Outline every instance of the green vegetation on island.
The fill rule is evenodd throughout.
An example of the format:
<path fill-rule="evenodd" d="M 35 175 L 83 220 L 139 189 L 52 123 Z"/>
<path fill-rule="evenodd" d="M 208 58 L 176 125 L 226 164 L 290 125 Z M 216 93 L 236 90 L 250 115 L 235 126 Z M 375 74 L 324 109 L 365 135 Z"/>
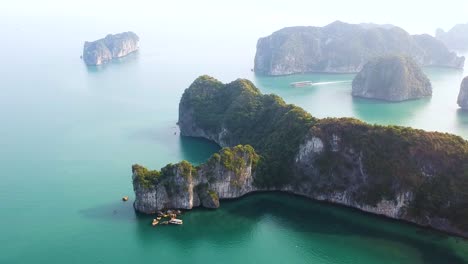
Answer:
<path fill-rule="evenodd" d="M 179 124 L 182 135 L 207 138 L 224 147 L 250 143 L 261 156 L 254 180 L 255 187 L 259 189 L 287 189 L 313 197 L 341 203 L 371 211 L 453 232 L 468 230 L 468 224 L 465 220 L 468 215 L 468 176 L 468 142 L 458 136 L 445 133 L 431 132 L 406 127 L 371 125 L 352 118 L 336 118 L 318 119 L 296 106 L 287 104 L 277 95 L 264 95 L 248 80 L 237 80 L 228 84 L 224 84 L 209 76 L 201 76 L 185 92 L 179 105 Z"/>
<path fill-rule="evenodd" d="M 430 80 L 424 73 L 420 67 L 412 58 L 403 56 L 394 55 L 378 57 L 370 60 L 356 76 L 353 81 L 352 86 L 352 95 L 359 97 L 376 99 L 390 101 L 401 101 L 421 98 L 432 95 L 432 86 Z"/>
<path fill-rule="evenodd" d="M 175 164 L 168 164 L 159 171 L 157 170 L 150 170 L 145 167 L 135 163 L 132 167 L 132 172 L 134 176 L 134 182 L 138 182 L 143 188 L 154 188 L 161 182 L 170 182 L 175 177 L 179 175 L 186 179 L 197 177 L 199 171 L 204 169 L 204 173 L 209 175 L 211 170 L 215 170 L 217 165 L 222 165 L 223 169 L 233 172 L 238 177 L 245 170 L 247 166 L 251 166 L 254 171 L 261 157 L 254 151 L 253 146 L 247 145 L 238 145 L 231 148 L 226 147 L 221 149 L 218 153 L 213 154 L 208 161 L 201 165 L 196 166 L 185 160 Z"/>
<path fill-rule="evenodd" d="M 250 144 L 262 155 L 263 160 L 259 166 L 259 172 L 255 180 L 259 186 L 279 186 L 288 183 L 287 176 L 291 174 L 290 170 L 299 147 L 308 131 L 317 120 L 301 108 L 284 102 L 278 95 L 262 95 L 258 89 L 248 80 L 238 80 L 229 84 L 225 85 L 209 76 L 200 76 L 185 93 L 180 103 L 180 113 L 179 124 L 183 136 L 189 130 L 192 125 L 190 120 L 184 120 L 184 109 L 188 108 L 193 109 L 193 121 L 199 126 L 211 134 L 219 134 L 224 130 L 231 131 L 226 139 L 227 146 L 234 146 L 238 144 Z"/>
<path fill-rule="evenodd" d="M 199 166 L 195 166 L 185 160 L 177 164 L 170 164 L 161 169 L 161 171 L 151 171 L 139 165 L 133 165 L 133 185 L 136 196 L 134 207 L 139 211 L 146 213 L 153 213 L 159 210 L 168 208 L 191 209 L 192 207 L 201 205 L 207 208 L 219 208 L 219 199 L 226 198 L 234 198 L 245 194 L 252 190 L 252 179 L 257 167 L 260 157 L 249 145 L 239 145 L 231 148 L 223 148 L 219 152 L 214 154 L 209 160 Z"/>
<path fill-rule="evenodd" d="M 427 34 L 419 35 L 411 35 L 401 28 L 389 25 L 361 24 L 350 24 L 337 21 L 323 27 L 313 27 L 301 26 L 284 28 L 258 40 L 254 69 L 255 73 L 265 75 L 283 75 L 308 72 L 351 73 L 359 72 L 366 63 L 375 57 L 387 55 L 400 54 L 411 57 L 421 65 L 426 66 L 453 67 L 463 69 L 465 58 L 449 51 L 441 41 Z"/>

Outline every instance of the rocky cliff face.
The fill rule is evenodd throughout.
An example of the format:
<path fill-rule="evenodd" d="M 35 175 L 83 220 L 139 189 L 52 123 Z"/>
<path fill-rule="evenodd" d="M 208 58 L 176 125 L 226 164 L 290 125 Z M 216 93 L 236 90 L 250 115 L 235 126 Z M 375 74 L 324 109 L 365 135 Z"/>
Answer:
<path fill-rule="evenodd" d="M 357 97 L 370 98 L 391 101 L 400 101 L 420 98 L 432 95 L 432 87 L 429 80 L 415 61 L 408 57 L 398 56 L 388 56 L 374 59 L 367 63 L 354 79 L 352 85 L 352 95 Z"/>
<path fill-rule="evenodd" d="M 431 36 L 427 34 L 423 34 L 421 35 L 412 35 L 413 40 L 419 48 L 418 55 L 413 54 L 409 54 L 409 56 L 417 61 L 419 65 L 424 66 L 433 66 L 455 68 L 460 69 L 464 69 L 465 57 L 461 56 L 457 56 L 456 53 L 450 51 L 442 42 Z"/>
<path fill-rule="evenodd" d="M 412 57 L 422 66 L 437 66 L 463 68 L 464 64 L 464 57 L 457 57 L 455 53 L 450 53 L 443 44 L 429 35 L 422 35 L 412 36 L 402 29 L 397 27 L 385 26 L 353 25 L 337 21 L 324 27 L 297 27 L 285 28 L 259 40 L 257 44 L 257 51 L 255 59 L 255 72 L 259 74 L 272 75 L 283 75 L 296 73 L 313 72 L 352 73 L 359 72 L 366 63 L 373 57 L 386 55 L 401 54 Z"/>
<path fill-rule="evenodd" d="M 139 38 L 135 33 L 131 32 L 123 32 L 125 33 L 115 34 L 116 35 L 109 34 L 104 38 L 96 41 L 90 42 L 85 42 L 84 46 L 83 55 L 84 62 L 88 65 L 100 65 L 106 63 L 115 58 L 123 57 L 133 52 L 138 50 L 138 46 Z"/>
<path fill-rule="evenodd" d="M 453 50 L 468 50 L 468 23 L 466 24 L 460 24 L 456 25 L 451 29 L 447 32 L 439 28 L 436 32 L 436 38 L 443 42 L 447 47 Z"/>
<path fill-rule="evenodd" d="M 219 207 L 219 199 L 226 199 L 239 197 L 256 190 L 253 184 L 253 178 L 255 174 L 255 168 L 258 156 L 251 146 L 239 146 L 223 149 L 218 153 L 212 156 L 210 160 L 200 166 L 196 167 L 185 161 L 175 165 L 168 165 L 160 171 L 149 171 L 145 168 L 135 164 L 132 169 L 133 173 L 133 184 L 136 197 L 134 205 L 135 209 L 141 212 L 150 214 L 165 208 L 191 209 L 194 207 L 203 206 L 207 208 L 215 208 Z"/>
<path fill-rule="evenodd" d="M 468 77 L 465 77 L 461 84 L 460 91 L 459 93 L 457 102 L 460 107 L 468 110 Z"/>
<path fill-rule="evenodd" d="M 179 122 L 182 135 L 209 138 L 223 147 L 238 143 L 251 144 L 262 157 L 251 177 L 246 175 L 242 191 L 231 189 L 232 174 L 229 170 L 219 169 L 215 186 L 224 187 L 211 187 L 222 198 L 236 197 L 255 190 L 275 190 L 291 192 L 314 199 L 345 205 L 365 211 L 411 222 L 468 237 L 468 195 L 465 191 L 468 187 L 468 142 L 457 136 L 393 126 L 372 126 L 354 119 L 315 119 L 298 107 L 285 104 L 279 97 L 263 95 L 247 80 L 238 80 L 229 84 L 223 84 L 209 76 L 201 76 L 185 91 L 179 106 Z M 140 189 L 136 184 L 137 200 L 135 204 L 136 209 L 147 213 L 163 206 L 188 208 L 192 206 L 190 191 L 180 193 L 176 196 L 187 202 L 169 202 L 165 197 L 159 204 L 148 207 L 141 205 L 154 203 L 154 197 L 168 192 L 156 189 L 138 194 Z M 144 203 L 140 197 L 149 197 Z"/>

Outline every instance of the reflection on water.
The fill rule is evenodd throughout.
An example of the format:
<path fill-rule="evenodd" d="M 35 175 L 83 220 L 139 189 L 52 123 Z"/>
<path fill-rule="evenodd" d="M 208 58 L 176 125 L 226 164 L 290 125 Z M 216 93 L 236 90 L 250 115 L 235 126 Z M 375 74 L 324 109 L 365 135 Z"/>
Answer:
<path fill-rule="evenodd" d="M 148 123 L 146 128 L 141 128 L 136 130 L 132 130 L 130 133 L 126 134 L 128 138 L 134 141 L 134 145 L 141 144 L 146 147 L 151 159 L 159 157 L 159 159 L 144 165 L 152 168 L 153 169 L 159 169 L 167 163 L 176 163 L 185 160 L 197 165 L 204 162 L 215 153 L 219 151 L 220 147 L 216 143 L 202 138 L 186 137 L 182 137 L 178 128 L 174 121 L 170 121 L 166 122 L 160 122 L 159 127 Z M 172 146 L 161 151 L 160 148 L 169 145 Z M 137 160 L 137 162 L 143 162 L 144 161 Z"/>
<path fill-rule="evenodd" d="M 119 201 L 108 204 L 100 205 L 95 207 L 79 210 L 79 214 L 87 218 L 101 220 L 105 221 L 128 222 L 132 222 L 132 225 L 136 221 L 137 217 L 136 216 L 137 214 L 134 209 L 132 202 L 126 202 Z"/>
<path fill-rule="evenodd" d="M 395 123 L 407 124 L 407 121 L 413 119 L 420 111 L 424 111 L 431 101 L 431 97 L 424 98 L 416 100 L 412 100 L 401 102 L 391 102 L 362 98 L 352 97 L 354 116 L 365 121 L 370 123 L 387 124 L 397 124 Z"/>
<path fill-rule="evenodd" d="M 462 124 L 464 119 L 462 114 L 457 114 L 458 107 L 456 103 L 461 81 L 464 75 L 463 70 L 444 68 L 429 67 L 424 69 L 432 83 L 433 89 L 432 97 L 396 103 L 359 98 L 353 98 L 351 94 L 353 74 L 302 74 L 270 77 L 262 76 L 253 76 L 255 84 L 265 93 L 275 93 L 284 98 L 286 102 L 295 104 L 303 108 L 314 116 L 321 118 L 328 117 L 355 117 L 366 122 L 386 125 L 390 124 L 406 126 L 428 130 L 454 133 L 468 139 L 468 127 Z M 303 87 L 291 87 L 290 83 L 299 81 L 311 81 L 315 83 L 322 83 L 322 85 Z"/>
<path fill-rule="evenodd" d="M 137 63 L 139 59 L 140 55 L 140 53 L 137 49 L 137 51 L 131 53 L 126 56 L 119 58 L 112 59 L 112 60 L 107 63 L 100 65 L 92 66 L 94 65 L 86 65 L 83 60 L 83 66 L 87 68 L 88 73 L 98 73 L 103 71 L 112 69 L 114 67 L 133 67 L 133 64 Z"/>
<path fill-rule="evenodd" d="M 425 74 L 429 76 L 432 83 L 433 82 L 441 82 L 460 79 L 461 80 L 463 76 L 464 70 L 462 69 L 447 68 L 437 67 L 425 67 L 423 70 Z"/>
<path fill-rule="evenodd" d="M 202 138 L 184 137 L 180 136 L 179 145 L 179 149 L 184 159 L 189 161 L 195 164 L 199 164 L 205 161 L 215 152 L 219 151 L 220 147 L 216 144 L 211 141 Z"/>
<path fill-rule="evenodd" d="M 274 76 L 270 77 L 259 75 L 254 75 L 254 81 L 256 85 L 263 88 L 269 92 L 267 93 L 275 93 L 279 95 L 288 96 L 288 93 L 307 94 L 316 90 L 312 88 L 327 87 L 335 85 L 345 85 L 349 86 L 351 84 L 354 74 L 317 74 L 311 73 L 309 74 L 301 74 L 281 76 Z M 291 84 L 297 82 L 302 82 L 305 81 L 309 81 L 314 84 L 310 86 L 300 87 L 292 87 Z"/>
<path fill-rule="evenodd" d="M 350 257 L 357 259 L 348 263 L 373 263 L 381 258 L 380 263 L 421 263 L 450 263 L 454 264 L 465 263 L 463 258 L 456 254 L 453 242 L 466 246 L 467 242 L 408 224 L 388 220 L 378 217 L 360 213 L 352 209 L 327 205 L 303 198 L 282 193 L 260 193 L 247 196 L 241 199 L 230 201 L 222 201 L 222 207 L 217 210 L 196 209 L 182 215 L 184 226 L 163 226 L 154 228 L 150 227 L 151 216 L 137 214 L 137 232 L 141 240 L 158 248 L 163 241 L 181 250 L 181 255 L 191 255 L 198 245 L 214 245 L 221 251 L 234 247 L 250 247 L 261 236 L 261 243 L 272 243 L 267 239 L 271 236 L 281 240 L 283 247 L 275 251 L 269 251 L 272 261 L 286 250 L 297 250 L 290 246 L 300 242 L 302 252 L 307 258 L 318 259 L 325 257 L 329 259 L 326 263 L 334 263 Z M 304 258 L 298 255 L 290 261 L 294 262 Z M 338 236 L 339 240 L 331 239 Z"/>
<path fill-rule="evenodd" d="M 467 131 L 468 129 L 468 110 L 466 110 L 459 108 L 461 109 L 457 109 L 456 116 L 456 122 L 457 120 L 456 129 L 459 131 Z"/>

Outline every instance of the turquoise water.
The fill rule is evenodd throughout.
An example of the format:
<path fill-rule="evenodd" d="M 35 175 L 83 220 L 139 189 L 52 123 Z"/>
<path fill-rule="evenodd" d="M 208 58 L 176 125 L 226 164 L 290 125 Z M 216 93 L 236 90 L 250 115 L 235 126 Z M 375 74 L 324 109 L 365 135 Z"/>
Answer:
<path fill-rule="evenodd" d="M 0 263 L 121 263 L 170 260 L 174 263 L 208 263 L 218 261 L 231 263 L 468 263 L 468 242 L 420 228 L 367 215 L 351 210 L 275 193 L 249 196 L 244 199 L 222 203 L 222 208 L 216 211 L 196 210 L 184 215 L 185 225 L 178 227 L 150 228 L 150 217 L 138 215 L 133 211 L 131 202 L 124 203 L 119 200 L 124 194 L 134 198 L 131 183 L 131 165 L 138 162 L 154 169 L 184 159 L 199 164 L 217 150 L 217 146 L 206 141 L 179 137 L 176 125 L 179 99 L 184 89 L 200 74 L 210 74 L 226 82 L 242 77 L 252 79 L 263 92 L 280 94 L 288 102 L 301 106 L 316 116 L 354 116 L 372 123 L 409 125 L 414 127 L 451 132 L 468 138 L 468 114 L 457 109 L 456 96 L 463 73 L 445 69 L 426 69 L 434 85 L 434 96 L 430 99 L 394 104 L 354 99 L 349 95 L 351 75 L 306 75 L 268 78 L 255 76 L 250 72 L 255 44 L 240 43 L 254 48 L 226 53 L 222 47 L 210 44 L 212 40 L 200 40 L 171 32 L 157 31 L 151 26 L 129 25 L 142 39 L 141 52 L 100 68 L 86 68 L 79 58 L 83 41 L 127 29 L 118 24 L 92 21 L 73 23 L 67 20 L 56 21 L 10 22 L 0 30 L 9 39 L 2 43 L 4 51 L 0 68 L 0 163 L 1 173 L 0 196 Z M 325 83 L 314 87 L 290 88 L 289 82 L 311 80 Z"/>
<path fill-rule="evenodd" d="M 264 93 L 275 93 L 281 96 L 288 102 L 299 105 L 317 117 L 355 117 L 370 123 L 400 125 L 413 127 L 433 131 L 450 132 L 468 139 L 468 112 L 460 110 L 456 102 L 460 88 L 461 81 L 468 73 L 458 70 L 442 68 L 428 68 L 423 69 L 430 78 L 433 88 L 433 97 L 397 103 L 393 103 L 350 97 L 352 79 L 354 75 L 313 74 L 273 77 L 255 77 L 256 84 L 261 87 Z M 319 84 L 310 87 L 295 88 L 290 87 L 290 83 L 303 80 L 313 81 Z"/>

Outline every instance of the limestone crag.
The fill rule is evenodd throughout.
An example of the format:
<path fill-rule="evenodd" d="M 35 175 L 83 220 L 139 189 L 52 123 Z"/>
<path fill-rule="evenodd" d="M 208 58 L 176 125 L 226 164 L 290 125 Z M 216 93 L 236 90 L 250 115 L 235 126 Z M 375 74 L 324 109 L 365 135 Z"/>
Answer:
<path fill-rule="evenodd" d="M 324 27 L 292 27 L 279 30 L 271 35 L 258 40 L 254 71 L 258 74 L 271 75 L 282 75 L 311 72 L 346 73 L 358 73 L 366 63 L 373 57 L 400 54 L 411 57 L 422 66 L 435 66 L 459 68 L 463 68 L 465 57 L 459 57 L 454 53 L 449 51 L 442 42 L 429 35 L 411 35 L 402 29 L 394 26 L 386 25 L 382 26 L 365 24 L 349 24 L 337 21 Z"/>
<path fill-rule="evenodd" d="M 447 47 L 453 50 L 457 50 L 464 51 L 468 50 L 468 23 L 464 24 L 459 24 L 454 26 L 453 28 L 446 32 L 442 29 L 438 29 L 436 32 L 436 38 L 443 42 Z"/>
<path fill-rule="evenodd" d="M 115 58 L 120 58 L 138 50 L 139 37 L 135 33 L 131 32 L 125 32 L 118 34 L 113 35 L 111 34 L 107 35 L 105 38 L 91 42 L 85 42 L 83 52 L 83 58 L 84 62 L 88 65 L 100 65 L 106 63 Z"/>
<path fill-rule="evenodd" d="M 364 211 L 406 221 L 468 237 L 468 199 L 466 173 L 468 169 L 468 142 L 457 136 L 402 127 L 370 125 L 354 119 L 316 119 L 300 108 L 286 103 L 275 95 L 264 95 L 249 81 L 240 79 L 228 84 L 224 84 L 209 76 L 201 76 L 184 92 L 179 107 L 179 124 L 182 135 L 209 139 L 222 146 L 237 146 L 233 148 L 225 148 L 204 164 L 194 167 L 186 162 L 167 166 L 160 171 L 150 171 L 134 165 L 133 176 L 136 196 L 135 209 L 148 214 L 162 208 L 180 208 L 189 209 L 200 205 L 212 208 L 219 207 L 219 199 L 234 198 L 256 191 L 284 191 L 318 200 L 349 206 Z M 235 144 L 251 144 L 243 147 Z"/>
<path fill-rule="evenodd" d="M 155 171 L 151 172 L 138 165 L 133 165 L 133 184 L 136 197 L 134 205 L 135 209 L 144 213 L 152 213 L 165 208 L 190 209 L 194 207 L 201 206 L 208 208 L 215 208 L 219 207 L 219 199 L 227 199 L 239 197 L 256 190 L 253 184 L 253 177 L 255 173 L 255 164 L 257 159 L 257 155 L 250 146 L 235 146 L 237 147 L 226 149 L 222 149 L 219 154 L 216 154 L 207 162 L 198 167 L 193 166 L 187 162 L 182 162 L 175 165 L 168 165 L 159 172 Z"/>
<path fill-rule="evenodd" d="M 460 91 L 459 93 L 457 102 L 459 106 L 463 109 L 467 109 L 468 111 L 468 77 L 465 77 L 461 84 Z"/>
<path fill-rule="evenodd" d="M 398 56 L 388 56 L 374 59 L 367 63 L 364 67 L 354 79 L 352 85 L 352 95 L 358 97 L 369 98 L 390 101 L 401 101 L 426 97 L 432 95 L 432 87 L 430 81 L 414 60 L 408 57 Z"/>

